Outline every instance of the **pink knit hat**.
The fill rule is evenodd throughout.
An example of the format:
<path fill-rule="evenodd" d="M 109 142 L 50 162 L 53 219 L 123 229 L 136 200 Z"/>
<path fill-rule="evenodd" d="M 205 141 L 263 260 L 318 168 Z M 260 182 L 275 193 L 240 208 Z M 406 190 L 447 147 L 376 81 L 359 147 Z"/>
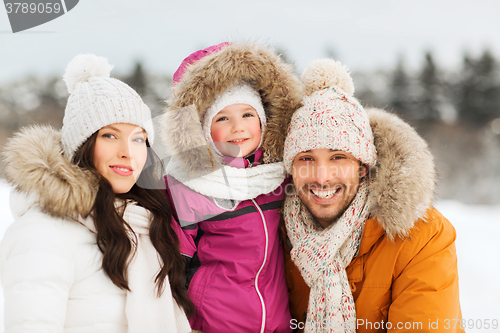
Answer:
<path fill-rule="evenodd" d="M 347 68 L 339 62 L 329 59 L 316 60 L 304 71 L 302 78 L 307 94 L 302 101 L 302 106 L 293 115 L 289 126 L 284 149 L 284 162 L 287 172 L 291 173 L 293 161 L 297 154 L 308 150 L 328 148 L 334 150 L 341 150 L 349 153 L 366 165 L 372 167 L 376 165 L 377 156 L 375 147 L 373 143 L 373 135 L 367 114 L 357 100 L 353 97 L 354 87 Z"/>
<path fill-rule="evenodd" d="M 225 42 L 215 45 L 199 50 L 191 54 L 183 60 L 181 64 L 173 76 L 173 85 L 175 85 L 182 80 L 183 76 L 186 71 L 188 66 L 192 64 L 210 54 L 216 53 L 226 46 L 231 45 L 231 43 Z"/>

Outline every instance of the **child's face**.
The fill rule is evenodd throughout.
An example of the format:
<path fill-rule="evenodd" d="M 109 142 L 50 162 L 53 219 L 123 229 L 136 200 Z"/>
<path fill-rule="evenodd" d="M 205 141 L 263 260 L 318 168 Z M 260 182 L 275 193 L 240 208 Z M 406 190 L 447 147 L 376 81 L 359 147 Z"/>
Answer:
<path fill-rule="evenodd" d="M 254 151 L 259 145 L 261 137 L 261 124 L 259 116 L 254 108 L 245 104 L 234 104 L 228 106 L 223 109 L 212 119 L 211 128 L 211 134 L 213 142 L 219 151 L 226 156 L 239 157 L 245 157 Z"/>

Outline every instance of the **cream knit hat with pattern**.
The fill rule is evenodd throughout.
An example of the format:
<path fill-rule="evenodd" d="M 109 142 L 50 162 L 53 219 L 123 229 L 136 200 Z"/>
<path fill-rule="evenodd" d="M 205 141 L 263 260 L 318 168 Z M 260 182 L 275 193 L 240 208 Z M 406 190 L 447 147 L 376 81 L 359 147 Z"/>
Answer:
<path fill-rule="evenodd" d="M 110 72 L 113 66 L 109 64 L 107 59 L 90 54 L 76 56 L 68 65 L 64 78 L 70 93 L 66 108 L 61 131 L 63 148 L 66 156 L 71 157 L 80 146 L 97 131 L 106 126 L 117 123 L 126 123 L 140 126 L 146 131 L 149 143 L 153 145 L 154 134 L 150 110 L 135 91 L 125 83 L 110 77 Z"/>
<path fill-rule="evenodd" d="M 291 173 L 294 158 L 297 154 L 308 150 L 328 148 L 334 150 L 341 150 L 349 153 L 366 165 L 372 167 L 376 165 L 376 151 L 373 141 L 373 135 L 367 114 L 357 100 L 353 97 L 354 87 L 347 68 L 339 62 L 329 59 L 323 59 L 312 62 L 304 72 L 302 78 L 307 94 L 302 101 L 302 107 L 295 112 L 290 122 L 284 148 L 284 162 L 287 172 Z"/>

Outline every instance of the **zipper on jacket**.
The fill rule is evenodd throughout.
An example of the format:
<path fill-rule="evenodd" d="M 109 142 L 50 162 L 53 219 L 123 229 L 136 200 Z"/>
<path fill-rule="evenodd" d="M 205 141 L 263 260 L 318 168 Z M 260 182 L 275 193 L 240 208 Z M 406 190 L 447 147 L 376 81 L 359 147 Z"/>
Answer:
<path fill-rule="evenodd" d="M 254 203 L 261 216 L 264 228 L 266 240 L 265 247 L 264 259 L 262 264 L 259 270 L 256 275 L 255 280 L 255 287 L 258 295 L 261 302 L 262 308 L 262 321 L 260 333 L 264 333 L 266 320 L 266 309 L 264 301 L 262 296 L 258 287 L 258 279 L 261 272 L 265 265 L 267 259 L 268 245 L 268 232 L 265 218 L 262 211 L 259 206 L 253 199 L 250 200 Z"/>

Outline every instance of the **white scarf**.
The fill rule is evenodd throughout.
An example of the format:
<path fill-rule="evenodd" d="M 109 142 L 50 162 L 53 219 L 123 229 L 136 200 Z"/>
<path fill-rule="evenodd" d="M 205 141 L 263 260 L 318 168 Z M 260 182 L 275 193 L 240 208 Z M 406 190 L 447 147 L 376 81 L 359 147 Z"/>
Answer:
<path fill-rule="evenodd" d="M 254 167 L 242 168 L 238 168 L 229 166 L 225 166 L 211 173 L 192 179 L 184 179 L 178 175 L 182 174 L 180 167 L 175 160 L 171 160 L 167 166 L 166 173 L 185 185 L 192 190 L 205 196 L 221 199 L 227 199 L 240 201 L 253 199 L 262 194 L 270 193 L 279 187 L 285 179 L 286 173 L 283 162 L 263 164 Z"/>
<path fill-rule="evenodd" d="M 356 322 L 355 306 L 345 269 L 357 253 L 362 236 L 363 226 L 369 215 L 370 207 L 366 183 L 364 179 L 360 184 L 358 191 L 350 205 L 339 219 L 327 229 L 318 230 L 313 218 L 293 189 L 293 193 L 286 197 L 284 209 L 284 217 L 288 236 L 292 244 L 293 248 L 290 254 L 293 261 L 310 289 L 309 301 L 305 326 L 305 332 L 355 332 Z"/>
<path fill-rule="evenodd" d="M 156 285 L 154 280 L 160 269 L 161 259 L 152 244 L 149 235 L 149 227 L 151 219 L 149 211 L 142 207 L 129 203 L 124 211 L 123 218 L 131 227 L 137 239 L 137 247 L 128 267 L 128 284 L 130 290 L 127 294 L 125 309 L 129 333 L 182 333 L 191 332 L 190 325 L 184 312 L 172 296 L 168 276 L 165 278 L 162 296 L 158 297 Z M 96 231 L 93 218 L 79 219 L 88 229 L 95 233 Z"/>

